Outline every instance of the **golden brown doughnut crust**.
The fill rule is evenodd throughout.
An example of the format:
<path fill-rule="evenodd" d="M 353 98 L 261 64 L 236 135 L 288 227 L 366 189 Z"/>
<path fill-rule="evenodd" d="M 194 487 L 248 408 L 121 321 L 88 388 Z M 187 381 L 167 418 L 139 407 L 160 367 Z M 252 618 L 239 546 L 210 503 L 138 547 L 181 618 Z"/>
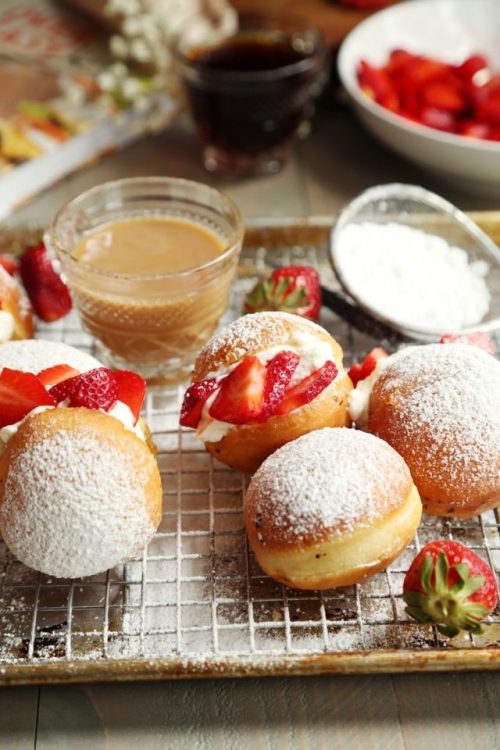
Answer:
<path fill-rule="evenodd" d="M 500 362 L 475 347 L 459 344 L 445 345 L 439 344 L 414 348 L 389 367 L 374 384 L 369 403 L 368 430 L 388 442 L 405 460 L 409 467 L 427 513 L 440 516 L 469 517 L 498 506 L 500 502 Z"/>
<path fill-rule="evenodd" d="M 307 434 L 282 448 L 266 460 L 252 479 L 244 500 L 244 518 L 250 546 L 264 571 L 281 582 L 297 588 L 322 589 L 356 583 L 384 568 L 401 553 L 410 542 L 421 520 L 422 504 L 407 467 L 399 455 L 385 443 L 367 434 L 345 429 L 327 429 Z"/>
<path fill-rule="evenodd" d="M 11 277 L 1 266 L 0 269 L 0 308 L 11 314 L 14 320 L 14 330 L 13 339 L 18 340 L 32 338 L 33 334 L 33 320 L 31 307 L 24 291 L 15 279 Z"/>
<path fill-rule="evenodd" d="M 286 347 L 298 332 L 328 343 L 332 349 L 332 360 L 338 368 L 338 374 L 334 381 L 310 403 L 285 415 L 273 417 L 261 424 L 239 426 L 229 432 L 219 441 L 205 443 L 207 450 L 221 462 L 233 468 L 250 473 L 256 470 L 263 460 L 278 448 L 305 433 L 325 427 L 344 427 L 350 424 L 348 413 L 348 399 L 352 384 L 342 365 L 343 350 L 326 330 L 304 318 L 284 313 L 256 313 L 237 320 L 212 339 L 201 351 L 195 363 L 193 381 L 200 380 L 239 361 L 246 356 L 279 346 Z"/>

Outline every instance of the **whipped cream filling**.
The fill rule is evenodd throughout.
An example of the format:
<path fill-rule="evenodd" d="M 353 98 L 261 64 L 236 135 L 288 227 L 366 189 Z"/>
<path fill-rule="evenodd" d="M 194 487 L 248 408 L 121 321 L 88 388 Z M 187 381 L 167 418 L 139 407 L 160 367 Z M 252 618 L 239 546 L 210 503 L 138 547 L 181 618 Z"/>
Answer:
<path fill-rule="evenodd" d="M 121 422 L 126 429 L 132 432 L 140 439 L 146 443 L 145 435 L 138 421 L 134 426 L 134 416 L 128 405 L 118 400 L 113 407 L 109 411 L 99 410 Z M 12 438 L 17 432 L 22 423 L 29 417 L 38 413 L 55 408 L 67 408 L 70 400 L 66 399 L 58 404 L 57 407 L 46 405 L 37 407 L 27 414 L 23 419 L 16 423 L 5 426 L 0 429 L 0 457 L 4 451 L 7 445 Z"/>
<path fill-rule="evenodd" d="M 295 385 L 313 372 L 321 367 L 329 360 L 333 361 L 333 348 L 328 341 L 321 340 L 304 332 L 296 332 L 287 344 L 274 347 L 258 352 L 254 355 L 265 365 L 277 354 L 283 351 L 290 351 L 300 355 L 300 361 L 290 383 L 290 387 Z M 209 411 L 220 390 L 218 387 L 209 397 L 204 405 L 196 433 L 197 438 L 205 442 L 217 442 L 221 439 L 238 425 L 217 420 L 210 416 Z M 209 373 L 206 377 L 221 380 L 237 367 L 239 361 L 222 371 Z"/>
<path fill-rule="evenodd" d="M 376 382 L 387 369 L 396 361 L 400 359 L 416 347 L 408 346 L 393 354 L 379 359 L 373 372 L 366 378 L 358 383 L 355 388 L 351 391 L 349 398 L 349 413 L 352 421 L 355 422 L 357 428 L 364 430 L 368 430 L 369 410 L 369 404 L 372 390 Z"/>
<path fill-rule="evenodd" d="M 14 322 L 14 318 L 12 314 L 6 310 L 0 310 L 0 344 L 8 342 L 12 337 L 14 333 L 15 327 Z"/>

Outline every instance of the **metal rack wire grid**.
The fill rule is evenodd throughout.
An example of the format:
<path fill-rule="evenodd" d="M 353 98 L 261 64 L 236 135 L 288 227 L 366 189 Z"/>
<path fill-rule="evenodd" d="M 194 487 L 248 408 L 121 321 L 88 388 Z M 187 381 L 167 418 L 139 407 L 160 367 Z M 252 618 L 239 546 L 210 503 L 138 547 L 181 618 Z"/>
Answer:
<path fill-rule="evenodd" d="M 401 594 L 403 577 L 418 548 L 433 538 L 446 538 L 466 542 L 498 572 L 500 568 L 500 519 L 496 511 L 470 520 L 425 518 L 412 544 L 393 565 L 361 585 L 321 592 L 292 590 L 277 583 L 262 573 L 247 545 L 240 511 L 247 478 L 213 461 L 191 431 L 178 427 L 178 414 L 183 388 L 179 386 L 162 393 L 148 392 L 144 415 L 153 432 L 164 489 L 164 511 L 161 526 L 141 558 L 87 580 L 57 580 L 29 569 L 14 558 L 0 541 L 0 680 L 14 666 L 89 663 L 96 667 L 94 678 L 99 679 L 99 667 L 120 660 L 148 659 L 150 664 L 186 661 L 185 674 L 195 673 L 194 663 L 231 665 L 231 660 L 245 658 L 251 664 L 279 657 L 286 668 L 287 660 L 302 655 L 339 654 L 393 650 L 408 654 L 454 649 L 496 649 L 500 644 L 500 616 L 497 610 L 490 618 L 483 635 L 462 635 L 449 642 L 432 626 L 415 625 L 405 613 Z M 259 245 L 245 246 L 231 308 L 223 323 L 239 315 L 242 299 L 270 251 Z M 303 262 L 319 266 L 324 281 L 333 282 L 327 263 L 324 243 L 309 244 L 288 242 L 272 248 L 275 262 Z M 325 310 L 322 323 L 343 345 L 347 364 L 374 345 L 374 339 L 351 328 L 349 324 Z M 59 323 L 38 328 L 38 336 L 64 342 L 94 352 L 93 340 L 81 329 L 75 313 Z"/>

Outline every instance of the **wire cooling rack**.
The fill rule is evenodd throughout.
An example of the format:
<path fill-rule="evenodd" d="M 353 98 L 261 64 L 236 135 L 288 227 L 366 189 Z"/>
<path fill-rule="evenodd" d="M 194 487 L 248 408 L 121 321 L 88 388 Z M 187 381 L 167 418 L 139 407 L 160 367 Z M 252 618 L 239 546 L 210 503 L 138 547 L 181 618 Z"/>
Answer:
<path fill-rule="evenodd" d="M 500 517 L 492 511 L 472 520 L 425 518 L 412 544 L 391 567 L 362 584 L 318 593 L 288 589 L 262 573 L 249 550 L 243 527 L 241 509 L 247 478 L 213 461 L 190 431 L 177 426 L 182 387 L 160 393 L 148 392 L 144 416 L 153 430 L 164 489 L 164 511 L 161 525 L 142 558 L 99 576 L 74 581 L 53 579 L 29 569 L 13 558 L 0 541 L 0 682 L 8 683 L 301 673 L 500 668 L 500 616 L 497 610 L 489 619 L 483 635 L 464 635 L 448 641 L 433 626 L 416 626 L 405 614 L 401 593 L 403 576 L 416 551 L 430 539 L 443 538 L 466 542 L 498 572 L 500 568 Z M 231 308 L 224 322 L 239 315 L 242 298 L 271 252 L 273 262 L 305 262 L 318 266 L 325 284 L 333 282 L 326 260 L 326 222 L 311 224 L 285 222 L 254 228 L 247 237 Z M 347 365 L 372 347 L 375 341 L 326 310 L 322 322 L 343 345 Z M 38 336 L 68 343 L 93 353 L 93 340 L 82 331 L 73 313 L 62 322 L 39 328 Z"/>

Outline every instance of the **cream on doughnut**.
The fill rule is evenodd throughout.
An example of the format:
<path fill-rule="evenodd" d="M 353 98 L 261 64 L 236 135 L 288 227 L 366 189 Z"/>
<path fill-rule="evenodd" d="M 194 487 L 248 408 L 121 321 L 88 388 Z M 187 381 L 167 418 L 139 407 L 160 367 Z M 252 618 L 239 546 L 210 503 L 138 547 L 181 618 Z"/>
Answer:
<path fill-rule="evenodd" d="M 161 519 L 162 503 L 161 480 L 149 431 L 138 417 L 145 392 L 145 382 L 132 372 L 106 370 L 97 360 L 70 347 L 49 342 L 31 341 L 0 346 L 0 530 L 8 548 L 24 563 L 49 575 L 70 578 L 96 574 L 137 556 L 149 541 Z"/>
<path fill-rule="evenodd" d="M 0 344 L 13 340 L 30 339 L 33 334 L 33 318 L 31 305 L 22 285 L 0 265 Z"/>
<path fill-rule="evenodd" d="M 468 517 L 500 505 L 500 361 L 478 348 L 464 343 L 429 345 L 404 349 L 393 356 L 380 361 L 375 372 L 352 393 L 351 414 L 356 423 L 389 443 L 402 455 L 409 467 L 426 511 L 434 515 Z"/>
<path fill-rule="evenodd" d="M 211 454 L 223 463 L 246 472 L 253 472 L 266 457 L 282 445 L 312 430 L 328 426 L 346 426 L 349 422 L 347 410 L 348 397 L 352 384 L 342 366 L 342 349 L 326 330 L 303 317 L 277 312 L 262 312 L 245 316 L 235 321 L 214 337 L 200 352 L 194 366 L 193 383 L 186 395 L 181 416 L 181 424 L 197 428 L 197 434 Z"/>
<path fill-rule="evenodd" d="M 371 435 L 356 430 L 326 428 L 303 436 L 279 449 L 265 461 L 252 479 L 244 500 L 245 525 L 250 545 L 260 566 L 268 575 L 289 586 L 302 589 L 323 589 L 357 583 L 387 567 L 409 544 L 420 522 L 422 507 L 418 493 L 405 462 L 388 444 Z"/>

